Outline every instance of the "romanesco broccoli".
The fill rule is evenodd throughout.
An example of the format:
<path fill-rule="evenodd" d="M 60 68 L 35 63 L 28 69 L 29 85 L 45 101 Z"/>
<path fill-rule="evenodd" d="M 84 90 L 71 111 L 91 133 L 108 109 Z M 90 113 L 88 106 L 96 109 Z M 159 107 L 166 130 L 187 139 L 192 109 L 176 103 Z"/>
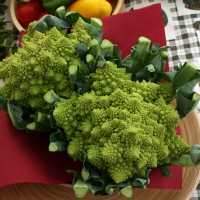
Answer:
<path fill-rule="evenodd" d="M 87 152 L 87 158 L 90 163 L 101 170 L 105 170 L 116 183 L 120 183 L 132 177 L 144 177 L 148 168 L 153 168 L 163 164 L 169 163 L 171 159 L 175 158 L 186 152 L 189 147 L 174 131 L 179 122 L 179 115 L 172 105 L 166 102 L 163 97 L 157 94 L 158 89 L 161 85 L 149 82 L 131 82 L 129 73 L 128 75 L 124 69 L 118 69 L 114 63 L 107 61 L 104 67 L 96 70 L 92 77 L 93 80 L 92 91 L 79 96 L 74 94 L 71 99 L 62 99 L 57 104 L 53 114 L 58 126 L 64 129 L 66 136 L 69 141 L 68 149 L 68 154 L 75 160 L 79 160 L 83 161 L 84 157 L 84 152 Z M 155 92 L 156 95 L 152 95 L 151 91 Z M 110 85 L 114 82 L 114 87 Z"/>
<path fill-rule="evenodd" d="M 58 95 L 69 96 L 71 93 L 68 74 L 69 65 L 81 65 L 81 61 L 75 49 L 78 44 L 83 44 L 89 48 L 90 44 L 92 38 L 83 26 L 83 20 L 78 20 L 75 25 L 71 33 L 63 36 L 62 32 L 55 27 L 49 29 L 44 33 L 40 32 L 36 30 L 32 32 L 31 29 L 35 22 L 34 22 L 29 25 L 28 32 L 23 38 L 22 45 L 15 54 L 3 60 L 0 64 L 0 78 L 3 79 L 4 86 L 0 88 L 0 94 L 6 99 L 13 99 L 17 101 L 20 106 L 34 108 L 34 109 L 43 107 L 46 104 L 43 98 L 44 94 L 50 90 L 54 90 Z"/>

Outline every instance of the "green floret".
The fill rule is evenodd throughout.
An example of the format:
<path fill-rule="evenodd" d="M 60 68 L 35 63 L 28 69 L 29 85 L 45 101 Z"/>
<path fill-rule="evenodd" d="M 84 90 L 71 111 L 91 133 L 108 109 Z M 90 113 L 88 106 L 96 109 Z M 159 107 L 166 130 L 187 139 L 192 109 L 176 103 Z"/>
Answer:
<path fill-rule="evenodd" d="M 36 30 L 31 32 L 33 26 L 35 25 L 35 22 L 31 23 L 28 29 L 28 32 L 22 41 L 22 47 L 13 55 L 3 61 L 2 60 L 0 71 L 0 79 L 3 79 L 4 86 L 0 88 L 0 94 L 6 99 L 13 99 L 18 102 L 19 106 L 26 107 L 30 107 L 34 109 L 39 109 L 45 106 L 46 104 L 43 97 L 48 90 L 54 90 L 56 94 L 67 97 L 70 97 L 72 91 L 69 76 L 69 67 L 72 65 L 81 66 L 82 62 L 79 57 L 76 51 L 77 45 L 84 43 L 86 48 L 90 48 L 91 37 L 87 32 L 83 25 L 85 22 L 80 18 L 75 25 L 71 33 L 64 35 L 55 27 L 48 29 L 43 33 Z"/>
<path fill-rule="evenodd" d="M 63 100 L 58 102 L 54 111 L 54 116 L 57 124 L 63 128 L 69 141 L 68 154 L 75 160 L 79 160 L 83 161 L 83 152 L 86 152 L 88 162 L 97 168 L 106 172 L 116 183 L 120 183 L 130 178 L 139 177 L 144 178 L 148 169 L 156 167 L 165 163 L 169 163 L 173 158 L 177 158 L 188 150 L 188 145 L 176 135 L 171 134 L 179 121 L 177 111 L 161 97 L 149 96 L 151 103 L 146 100 L 141 92 L 127 92 L 120 88 L 113 90 L 110 94 L 104 95 L 99 95 L 99 90 L 92 91 L 76 97 L 76 99 Z M 108 64 L 103 68 L 96 71 L 101 76 L 104 68 L 108 73 L 107 67 L 116 66 Z M 76 126 L 72 126 L 72 122 L 68 116 L 76 119 Z M 154 88 L 158 88 L 159 85 L 155 86 L 149 83 L 150 92 Z M 137 85 L 142 84 L 141 89 L 144 85 L 148 88 L 148 82 L 139 83 L 138 81 Z M 116 69 L 116 73 L 123 73 L 125 71 Z M 97 75 L 93 74 L 93 78 Z M 73 131 L 68 131 L 73 129 Z"/>
<path fill-rule="evenodd" d="M 98 145 L 91 145 L 89 149 L 88 150 L 87 154 L 88 156 L 88 160 L 91 164 L 95 166 L 99 169 L 100 169 L 104 168 L 104 164 L 103 160 L 101 156 L 101 149 L 100 145 L 96 144 Z"/>
<path fill-rule="evenodd" d="M 91 74 L 91 76 L 93 83 L 91 87 L 92 90 L 95 91 L 96 95 L 101 95 L 101 96 L 105 95 L 109 95 L 115 90 L 118 88 L 122 89 L 124 91 L 129 92 L 132 86 L 131 75 L 127 73 L 125 68 L 117 68 L 117 65 L 112 62 L 109 61 L 108 60 L 103 68 L 98 68 L 95 73 Z"/>
<path fill-rule="evenodd" d="M 77 160 L 83 160 L 84 154 L 84 138 L 80 137 L 75 137 L 77 138 L 73 138 L 72 142 L 71 140 L 70 142 L 67 149 L 69 156 L 74 157 L 72 158 L 76 161 Z"/>
<path fill-rule="evenodd" d="M 159 85 L 151 82 L 146 82 L 144 79 L 142 82 L 136 81 L 137 82 L 133 82 L 133 87 L 131 89 L 131 93 L 134 93 L 135 92 L 139 94 L 143 97 L 144 101 L 149 102 L 150 102 L 154 101 L 157 97 L 157 91 L 159 87 Z"/>
<path fill-rule="evenodd" d="M 135 82 L 131 81 L 131 74 L 127 73 L 125 68 L 117 68 L 117 65 L 110 61 L 107 61 L 104 66 L 103 68 L 98 68 L 95 73 L 91 74 L 92 83 L 91 88 L 94 92 L 95 91 L 96 95 L 109 95 L 118 88 L 120 88 L 123 92 L 135 94 L 142 96 L 138 99 L 144 100 L 146 102 L 151 102 L 155 101 L 158 97 L 158 94 L 159 84 L 158 84 L 151 82 L 147 82 L 144 80 L 141 82 L 137 81 Z M 117 99 L 116 104 L 118 100 Z"/>
<path fill-rule="evenodd" d="M 85 23 L 81 18 L 79 18 L 75 25 L 74 29 L 72 29 L 72 31 L 70 35 L 69 36 L 70 40 L 72 40 L 74 44 L 83 44 L 87 46 L 87 47 L 91 46 L 91 39 L 92 41 L 91 37 L 86 30 L 84 26 L 84 22 Z"/>
<path fill-rule="evenodd" d="M 158 91 L 158 97 L 160 97 L 164 98 L 166 102 L 171 102 L 174 98 L 174 93 L 173 84 L 170 82 L 163 82 L 165 83 L 160 83 L 159 86 L 157 93 Z"/>

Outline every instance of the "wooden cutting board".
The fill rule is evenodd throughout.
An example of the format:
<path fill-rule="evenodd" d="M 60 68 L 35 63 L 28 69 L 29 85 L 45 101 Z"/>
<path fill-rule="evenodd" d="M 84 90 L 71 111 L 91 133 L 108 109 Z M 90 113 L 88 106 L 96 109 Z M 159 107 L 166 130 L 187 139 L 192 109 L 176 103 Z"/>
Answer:
<path fill-rule="evenodd" d="M 74 193 L 70 185 L 56 185 L 38 184 L 25 183 L 21 184 L 17 184 L 5 187 L 0 189 L 0 200 L 76 200 Z M 192 194 L 196 188 L 200 179 L 200 166 L 196 167 L 188 168 L 183 168 L 183 186 L 182 190 L 169 190 L 147 189 L 144 190 L 140 189 L 133 189 L 133 197 L 130 199 L 137 200 L 189 200 Z M 181 132 L 182 136 L 188 144 L 192 145 L 196 144 L 200 144 L 200 118 L 195 111 L 185 118 L 181 120 L 180 124 Z M 127 198 L 117 195 L 108 196 L 102 197 L 100 196 L 96 197 L 89 193 L 83 200 L 107 199 L 110 200 L 124 200 Z"/>

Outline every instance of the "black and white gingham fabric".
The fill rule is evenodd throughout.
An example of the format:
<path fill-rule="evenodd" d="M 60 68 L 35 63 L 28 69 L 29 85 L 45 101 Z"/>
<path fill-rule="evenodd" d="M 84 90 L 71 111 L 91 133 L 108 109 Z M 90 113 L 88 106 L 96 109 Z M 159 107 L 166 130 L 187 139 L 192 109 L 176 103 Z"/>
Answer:
<path fill-rule="evenodd" d="M 176 39 L 175 40 L 167 41 L 168 45 L 172 47 L 169 52 L 169 64 L 171 68 L 171 69 L 176 68 L 179 64 L 179 62 L 183 63 L 186 61 L 190 61 L 194 62 L 197 66 L 200 66 L 200 48 L 199 39 L 197 35 L 197 30 L 194 25 L 196 20 L 198 20 L 199 17 L 200 19 L 200 14 L 195 14 L 178 16 L 177 11 L 176 3 L 171 1 L 170 6 L 171 4 L 171 10 L 174 27 L 176 35 Z"/>
<path fill-rule="evenodd" d="M 176 1 L 183 1 L 181 0 L 168 0 L 168 2 L 170 6 L 170 12 L 172 17 L 173 25 L 175 33 L 175 39 L 171 40 L 167 40 L 167 45 L 171 47 L 168 51 L 169 55 L 169 66 L 170 70 L 173 70 L 177 68 L 180 64 L 186 62 L 184 61 L 189 61 L 194 62 L 199 68 L 200 66 L 200 37 L 198 37 L 197 32 L 198 24 L 200 28 L 200 14 L 183 15 L 179 16 L 178 15 L 177 6 Z M 124 12 L 131 10 L 134 10 L 134 6 L 137 4 L 148 2 L 162 3 L 162 0 L 129 0 L 125 0 Z M 196 189 L 193 193 L 190 199 L 191 200 L 200 200 L 200 182 Z M 200 116 L 200 107 L 199 105 L 197 109 L 199 113 L 199 118 Z M 195 22 L 198 22 L 199 20 L 199 25 L 198 23 L 195 27 Z"/>

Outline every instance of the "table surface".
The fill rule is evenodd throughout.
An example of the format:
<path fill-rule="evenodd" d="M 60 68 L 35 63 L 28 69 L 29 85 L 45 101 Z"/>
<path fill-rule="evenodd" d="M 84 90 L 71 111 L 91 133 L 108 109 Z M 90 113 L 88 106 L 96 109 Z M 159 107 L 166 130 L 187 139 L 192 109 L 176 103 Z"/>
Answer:
<path fill-rule="evenodd" d="M 167 41 L 167 45 L 171 47 L 168 51 L 169 55 L 169 66 L 170 70 L 176 69 L 180 64 L 186 62 L 184 61 L 189 61 L 194 62 L 200 69 L 200 9 L 195 8 L 195 6 L 187 4 L 188 9 L 182 0 L 125 0 L 125 4 L 123 9 L 123 13 L 124 12 L 137 9 L 156 3 L 161 3 L 164 18 L 166 39 Z M 196 200 L 200 199 L 200 182 L 190 199 L 191 200 Z M 197 109 L 200 118 L 200 105 L 198 105 Z M 8 11 L 5 16 L 7 18 L 11 18 Z M 9 5 L 10 0 L 6 0 L 5 4 Z M 195 2 L 195 1 L 191 1 L 191 4 Z"/>

